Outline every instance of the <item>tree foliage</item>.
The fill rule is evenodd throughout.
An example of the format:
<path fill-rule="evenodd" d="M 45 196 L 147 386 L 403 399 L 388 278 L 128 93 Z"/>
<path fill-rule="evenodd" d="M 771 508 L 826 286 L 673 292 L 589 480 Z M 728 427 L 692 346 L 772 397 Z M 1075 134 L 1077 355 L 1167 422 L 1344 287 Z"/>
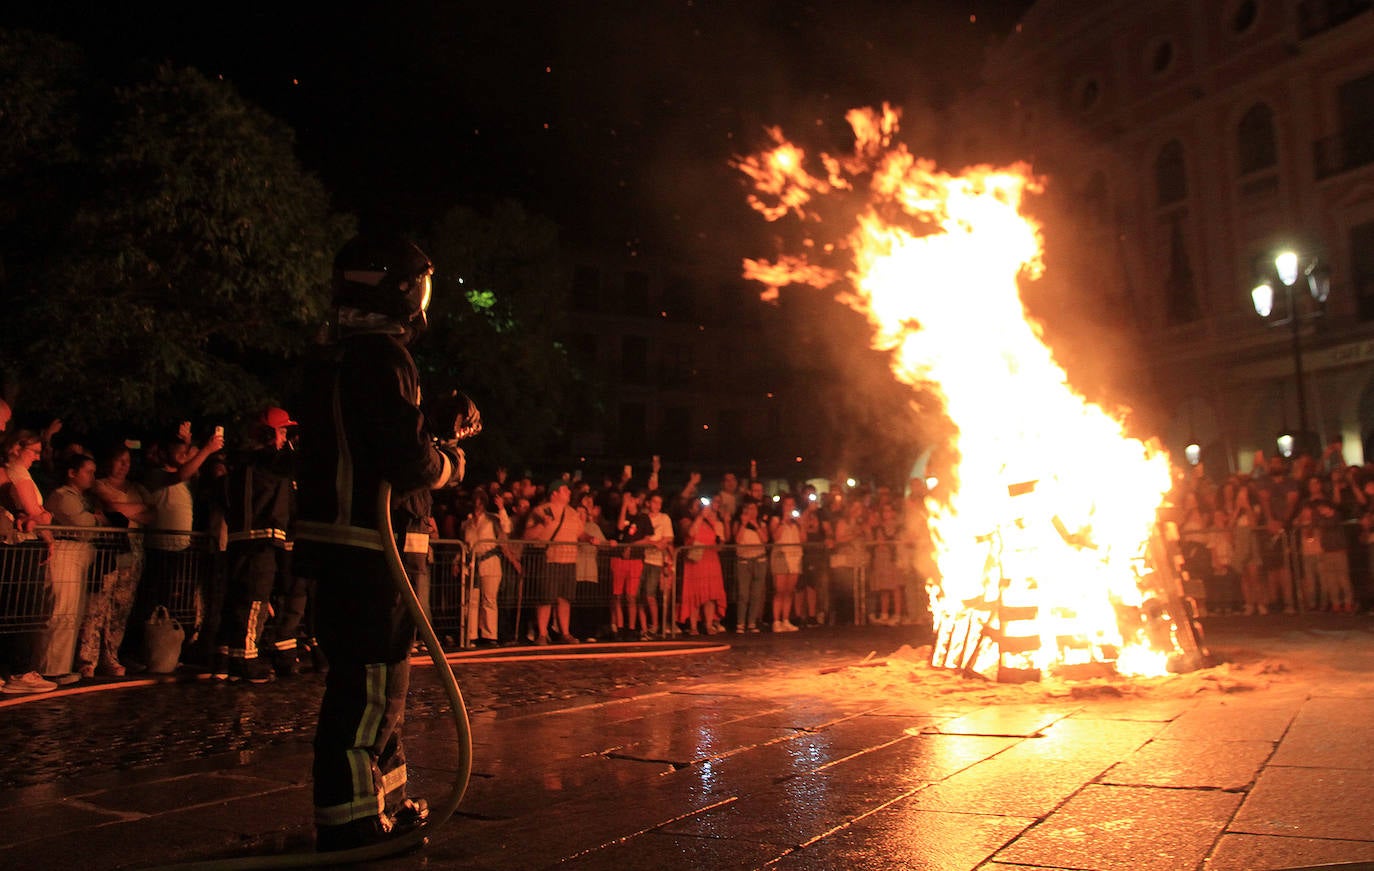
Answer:
<path fill-rule="evenodd" d="M 586 406 L 585 392 L 556 336 L 568 304 L 568 290 L 561 264 L 557 226 L 530 213 L 517 203 L 506 200 L 485 214 L 464 206 L 452 209 L 435 226 L 430 252 L 436 267 L 434 300 L 430 310 L 430 332 L 416 347 L 416 357 L 432 389 L 464 389 L 479 403 L 486 429 L 471 453 L 480 462 L 507 466 L 565 452 L 565 427 L 574 408 Z"/>
<path fill-rule="evenodd" d="M 291 129 L 242 99 L 231 86 L 189 69 L 160 68 L 147 80 L 108 90 L 72 68 L 74 54 L 54 49 L 36 54 L 45 64 L 0 87 L 4 107 L 42 115 L 43 80 L 76 83 L 80 112 L 75 122 L 43 134 L 60 141 L 72 159 L 47 169 L 47 183 L 60 193 L 49 200 L 50 243 L 30 257 L 6 255 L 4 282 L 7 335 L 2 348 L 8 376 L 25 388 L 24 404 L 84 423 L 158 424 L 185 416 L 231 416 L 279 394 L 282 364 L 304 350 L 327 302 L 327 282 L 333 253 L 352 231 L 352 218 L 331 214 L 325 189 L 296 162 Z M 0 128 L 0 169 L 7 187 L 37 162 L 16 129 Z M 0 33 L 0 60 L 15 61 L 15 43 L 30 38 Z M 29 216 L 23 204 L 3 223 L 21 227 Z"/>

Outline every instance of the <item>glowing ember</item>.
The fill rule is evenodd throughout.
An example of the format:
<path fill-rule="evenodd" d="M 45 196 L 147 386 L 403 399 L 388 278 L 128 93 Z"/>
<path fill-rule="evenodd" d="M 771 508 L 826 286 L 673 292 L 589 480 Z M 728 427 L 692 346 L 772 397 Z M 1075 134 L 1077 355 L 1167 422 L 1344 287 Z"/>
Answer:
<path fill-rule="evenodd" d="M 882 113 L 856 109 L 847 116 L 857 138 L 852 156 L 818 156 L 819 176 L 808 172 L 806 154 L 773 129 L 774 149 L 735 163 L 756 185 L 749 202 L 771 222 L 788 216 L 817 222 L 826 203 L 865 197 L 852 230 L 838 247 L 806 243 L 807 254 L 786 255 L 774 262 L 745 260 L 745 276 L 769 286 L 763 297 L 774 298 L 782 285 L 843 286 L 836 298 L 869 319 L 875 348 L 892 352 L 892 370 L 900 380 L 938 395 L 955 430 L 947 447 L 952 467 L 939 470 L 940 490 L 926 501 L 939 576 L 929 584 L 937 634 L 934 662 L 991 676 L 1096 662 L 1111 662 L 1123 674 L 1159 674 L 1177 645 L 1160 578 L 1146 567 L 1157 510 L 1170 484 L 1168 457 L 1156 446 L 1125 436 L 1121 420 L 1075 393 L 1021 304 L 1018 278 L 1038 278 L 1042 270 L 1039 227 L 1019 211 L 1023 198 L 1042 189 L 1023 163 L 1007 168 L 975 167 L 951 176 L 892 142 L 900 115 L 885 105 Z"/>

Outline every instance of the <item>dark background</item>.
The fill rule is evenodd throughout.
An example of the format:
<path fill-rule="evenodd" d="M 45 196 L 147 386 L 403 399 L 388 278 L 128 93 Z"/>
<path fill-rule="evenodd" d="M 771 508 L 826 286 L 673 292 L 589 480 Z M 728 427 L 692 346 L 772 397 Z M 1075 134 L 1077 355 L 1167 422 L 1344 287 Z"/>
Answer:
<path fill-rule="evenodd" d="M 745 209 L 741 180 L 728 165 L 729 157 L 758 149 L 768 124 L 814 141 L 847 136 L 844 111 L 859 105 L 939 106 L 974 81 L 986 45 L 1006 32 L 1030 4 L 1027 0 L 852 0 L 806 3 L 771 0 L 602 0 L 481 3 L 402 0 L 348 5 L 52 2 L 12 4 L 0 16 L 0 25 L 50 32 L 80 44 L 102 75 L 116 81 L 145 73 L 147 65 L 168 62 L 222 77 L 296 130 L 300 158 L 329 188 L 339 209 L 358 213 L 364 222 L 415 230 L 458 202 L 478 207 L 508 196 L 557 221 L 574 242 L 678 245 L 726 240 L 759 224 Z"/>

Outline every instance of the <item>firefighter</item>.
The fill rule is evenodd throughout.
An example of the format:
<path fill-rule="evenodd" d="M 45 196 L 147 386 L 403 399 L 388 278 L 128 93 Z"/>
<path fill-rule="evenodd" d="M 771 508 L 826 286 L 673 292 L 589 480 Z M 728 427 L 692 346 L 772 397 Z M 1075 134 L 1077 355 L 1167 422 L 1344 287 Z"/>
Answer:
<path fill-rule="evenodd" d="M 321 358 L 308 374 L 298 415 L 301 422 L 295 560 L 298 573 L 314 580 L 317 639 L 329 665 L 314 744 L 313 786 L 317 850 L 342 850 L 389 840 L 423 825 L 429 811 L 425 801 L 406 796 L 406 767 L 401 735 L 415 627 L 389 573 L 378 528 L 376 502 L 380 482 L 391 484 L 391 519 L 398 550 L 409 553 L 427 544 L 432 490 L 461 480 L 465 458 L 457 443 L 459 428 L 475 431 L 481 421 L 467 397 L 427 416 L 421 409 L 417 369 L 406 346 L 425 328 L 433 265 L 414 243 L 388 236 L 359 236 L 345 245 L 335 258 L 332 287 L 336 321 Z"/>
<path fill-rule="evenodd" d="M 220 478 L 227 536 L 228 583 L 217 636 L 214 678 L 263 683 L 272 681 L 276 664 L 259 655 L 258 645 L 271 610 L 270 601 L 277 579 L 293 518 L 294 453 L 287 449 L 287 428 L 297 424 L 285 410 L 272 406 L 253 424 L 249 436 L 249 450 L 231 466 L 228 474 Z"/>

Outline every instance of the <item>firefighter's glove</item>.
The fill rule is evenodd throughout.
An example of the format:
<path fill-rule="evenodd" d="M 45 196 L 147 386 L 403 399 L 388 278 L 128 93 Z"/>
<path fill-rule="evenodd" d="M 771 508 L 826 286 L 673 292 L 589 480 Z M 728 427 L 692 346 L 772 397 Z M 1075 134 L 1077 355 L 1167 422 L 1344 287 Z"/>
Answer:
<path fill-rule="evenodd" d="M 427 401 L 424 409 L 429 430 L 440 442 L 458 441 L 477 435 L 482 429 L 480 412 L 474 402 L 464 393 L 455 390 L 432 401 Z"/>

